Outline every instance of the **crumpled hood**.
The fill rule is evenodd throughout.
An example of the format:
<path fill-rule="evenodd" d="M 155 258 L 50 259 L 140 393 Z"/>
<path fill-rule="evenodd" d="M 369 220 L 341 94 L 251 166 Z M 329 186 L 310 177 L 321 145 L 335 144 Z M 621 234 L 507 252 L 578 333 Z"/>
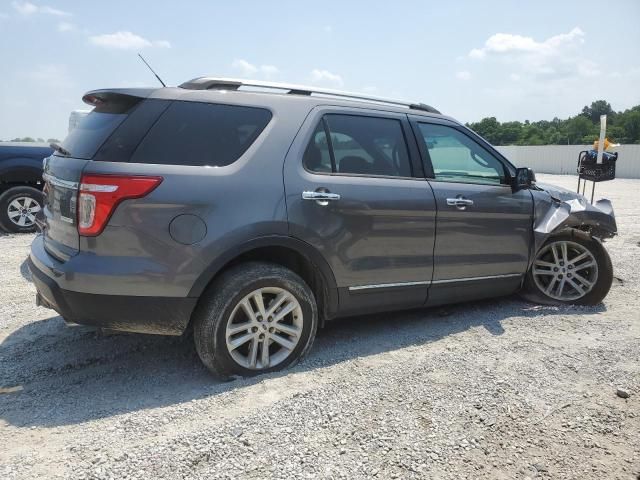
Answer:
<path fill-rule="evenodd" d="M 587 203 L 587 199 L 582 195 L 575 192 L 559 186 L 544 183 L 536 182 L 535 186 L 549 193 L 553 197 L 559 200 L 566 201 L 574 200 L 578 200 L 580 204 Z"/>

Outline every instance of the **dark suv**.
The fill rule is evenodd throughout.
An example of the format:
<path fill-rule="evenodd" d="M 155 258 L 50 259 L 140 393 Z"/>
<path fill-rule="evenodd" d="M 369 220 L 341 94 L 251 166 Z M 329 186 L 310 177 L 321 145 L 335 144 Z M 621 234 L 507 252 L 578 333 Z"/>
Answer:
<path fill-rule="evenodd" d="M 612 264 L 599 239 L 615 235 L 616 227 L 610 203 L 604 199 L 591 206 L 581 195 L 537 184 L 530 169 L 517 168 L 474 132 L 430 107 L 307 87 L 210 78 L 191 80 L 177 88 L 100 90 L 87 93 L 83 101 L 96 107 L 45 163 L 45 205 L 40 234 L 31 245 L 30 266 L 41 304 L 57 310 L 67 321 L 135 332 L 180 335 L 192 325 L 197 351 L 208 368 L 222 377 L 260 373 L 284 368 L 299 360 L 309 350 L 319 324 L 341 316 L 430 306 L 511 294 L 519 290 L 543 302 L 594 304 L 605 298 L 612 281 Z"/>

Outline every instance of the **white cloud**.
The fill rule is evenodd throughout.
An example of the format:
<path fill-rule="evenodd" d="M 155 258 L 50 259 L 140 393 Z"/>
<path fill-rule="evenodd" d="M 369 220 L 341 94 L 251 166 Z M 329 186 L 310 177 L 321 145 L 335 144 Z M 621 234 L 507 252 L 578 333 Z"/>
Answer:
<path fill-rule="evenodd" d="M 510 69 L 519 68 L 522 72 L 513 72 L 520 78 L 524 76 L 531 77 L 543 77 L 548 80 L 575 77 L 592 77 L 601 74 L 598 64 L 588 59 L 586 52 L 581 52 L 586 33 L 578 27 L 574 27 L 571 31 L 552 36 L 542 41 L 538 41 L 530 37 L 515 34 L 497 33 L 489 37 L 481 48 L 475 48 L 469 51 L 468 57 L 479 62 L 493 61 L 507 63 Z M 514 80 L 513 76 L 509 77 Z"/>
<path fill-rule="evenodd" d="M 467 81 L 471 79 L 471 73 L 467 71 L 459 71 L 456 73 L 456 77 L 458 80 Z"/>
<path fill-rule="evenodd" d="M 27 1 L 20 2 L 18 1 L 12 1 L 12 7 L 20 14 L 26 16 L 35 14 L 39 13 L 57 16 L 71 16 L 71 13 L 64 11 L 48 6 L 39 6 L 34 4 Z"/>
<path fill-rule="evenodd" d="M 484 58 L 488 55 L 495 54 L 520 53 L 535 53 L 543 55 L 552 55 L 559 54 L 564 47 L 570 45 L 580 44 L 584 42 L 584 32 L 578 27 L 576 27 L 569 32 L 553 36 L 541 42 L 536 41 L 532 38 L 515 34 L 497 33 L 487 39 L 484 46 L 480 49 L 474 48 L 469 53 L 470 58 L 480 59 Z"/>
<path fill-rule="evenodd" d="M 10 16 L 8 14 L 1 12 L 0 13 L 0 19 L 6 19 Z"/>
<path fill-rule="evenodd" d="M 509 78 L 513 81 L 519 81 L 521 77 L 520 76 L 520 75 L 515 73 L 511 73 L 509 76 Z"/>
<path fill-rule="evenodd" d="M 344 82 L 341 76 L 333 73 L 329 71 L 320 69 L 313 69 L 311 72 L 311 79 L 312 83 L 323 84 L 328 84 L 332 86 L 342 87 Z"/>
<path fill-rule="evenodd" d="M 149 47 L 171 48 L 171 46 L 169 42 L 165 40 L 152 41 L 128 31 L 119 31 L 114 33 L 91 36 L 88 38 L 91 44 L 105 48 L 129 50 L 137 50 Z"/>
<path fill-rule="evenodd" d="M 328 34 L 331 34 L 333 31 L 333 27 L 331 25 L 327 25 L 323 27 L 324 32 Z"/>
<path fill-rule="evenodd" d="M 272 65 L 262 65 L 258 66 L 251 63 L 243 59 L 235 59 L 230 66 L 240 72 L 241 76 L 247 77 L 256 76 L 260 76 L 268 79 L 272 78 L 278 74 L 279 70 L 276 66 Z"/>
<path fill-rule="evenodd" d="M 232 68 L 239 70 L 242 75 L 248 76 L 256 74 L 259 68 L 243 59 L 235 59 L 232 63 Z"/>

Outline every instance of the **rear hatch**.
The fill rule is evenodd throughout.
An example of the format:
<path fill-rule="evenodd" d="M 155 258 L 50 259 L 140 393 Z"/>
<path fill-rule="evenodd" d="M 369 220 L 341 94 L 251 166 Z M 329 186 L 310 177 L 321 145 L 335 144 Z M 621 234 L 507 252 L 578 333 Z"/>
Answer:
<path fill-rule="evenodd" d="M 84 168 L 92 159 L 100 159 L 102 148 L 145 97 L 152 93 L 151 89 L 132 89 L 128 90 L 98 91 L 89 93 L 83 97 L 84 102 L 96 106 L 66 138 L 59 149 L 44 161 L 45 201 L 43 224 L 44 246 L 49 253 L 63 262 L 79 252 L 78 214 L 77 209 L 78 190 Z M 122 147 L 122 139 L 118 138 L 118 147 Z"/>

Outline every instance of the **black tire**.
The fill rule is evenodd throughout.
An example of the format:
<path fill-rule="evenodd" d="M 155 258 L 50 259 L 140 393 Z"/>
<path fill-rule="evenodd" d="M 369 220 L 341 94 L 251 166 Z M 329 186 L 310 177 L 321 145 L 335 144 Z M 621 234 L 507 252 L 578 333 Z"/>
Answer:
<path fill-rule="evenodd" d="M 225 272 L 210 286 L 201 299 L 194 313 L 193 322 L 194 338 L 196 349 L 203 363 L 217 377 L 224 380 L 239 376 L 243 377 L 272 372 L 293 366 L 307 354 L 315 338 L 318 322 L 318 316 L 315 298 L 310 288 L 297 274 L 286 268 L 279 265 L 259 262 L 249 262 L 233 267 Z M 295 297 L 302 311 L 302 325 L 300 337 L 296 346 L 285 360 L 270 368 L 251 369 L 239 364 L 232 356 L 227 347 L 226 330 L 232 313 L 240 301 L 255 290 L 268 287 L 284 289 Z"/>
<path fill-rule="evenodd" d="M 0 227 L 9 232 L 14 233 L 23 233 L 34 232 L 37 228 L 36 224 L 29 221 L 29 225 L 21 226 L 11 219 L 9 215 L 10 206 L 15 199 L 27 198 L 31 199 L 37 203 L 41 209 L 43 206 L 43 195 L 41 191 L 35 188 L 27 186 L 18 186 L 7 189 L 0 197 Z"/>
<path fill-rule="evenodd" d="M 554 242 L 563 241 L 572 242 L 580 245 L 587 249 L 594 257 L 597 265 L 597 277 L 594 285 L 590 291 L 585 295 L 578 299 L 565 301 L 550 297 L 543 291 L 539 288 L 534 279 L 533 270 L 533 265 L 529 270 L 525 278 L 522 295 L 526 299 L 538 303 L 550 305 L 596 305 L 602 302 L 608 293 L 611 287 L 613 279 L 613 268 L 611 260 L 608 253 L 600 241 L 583 232 L 576 230 L 569 230 L 550 237 L 540 250 L 541 251 L 548 245 Z"/>

